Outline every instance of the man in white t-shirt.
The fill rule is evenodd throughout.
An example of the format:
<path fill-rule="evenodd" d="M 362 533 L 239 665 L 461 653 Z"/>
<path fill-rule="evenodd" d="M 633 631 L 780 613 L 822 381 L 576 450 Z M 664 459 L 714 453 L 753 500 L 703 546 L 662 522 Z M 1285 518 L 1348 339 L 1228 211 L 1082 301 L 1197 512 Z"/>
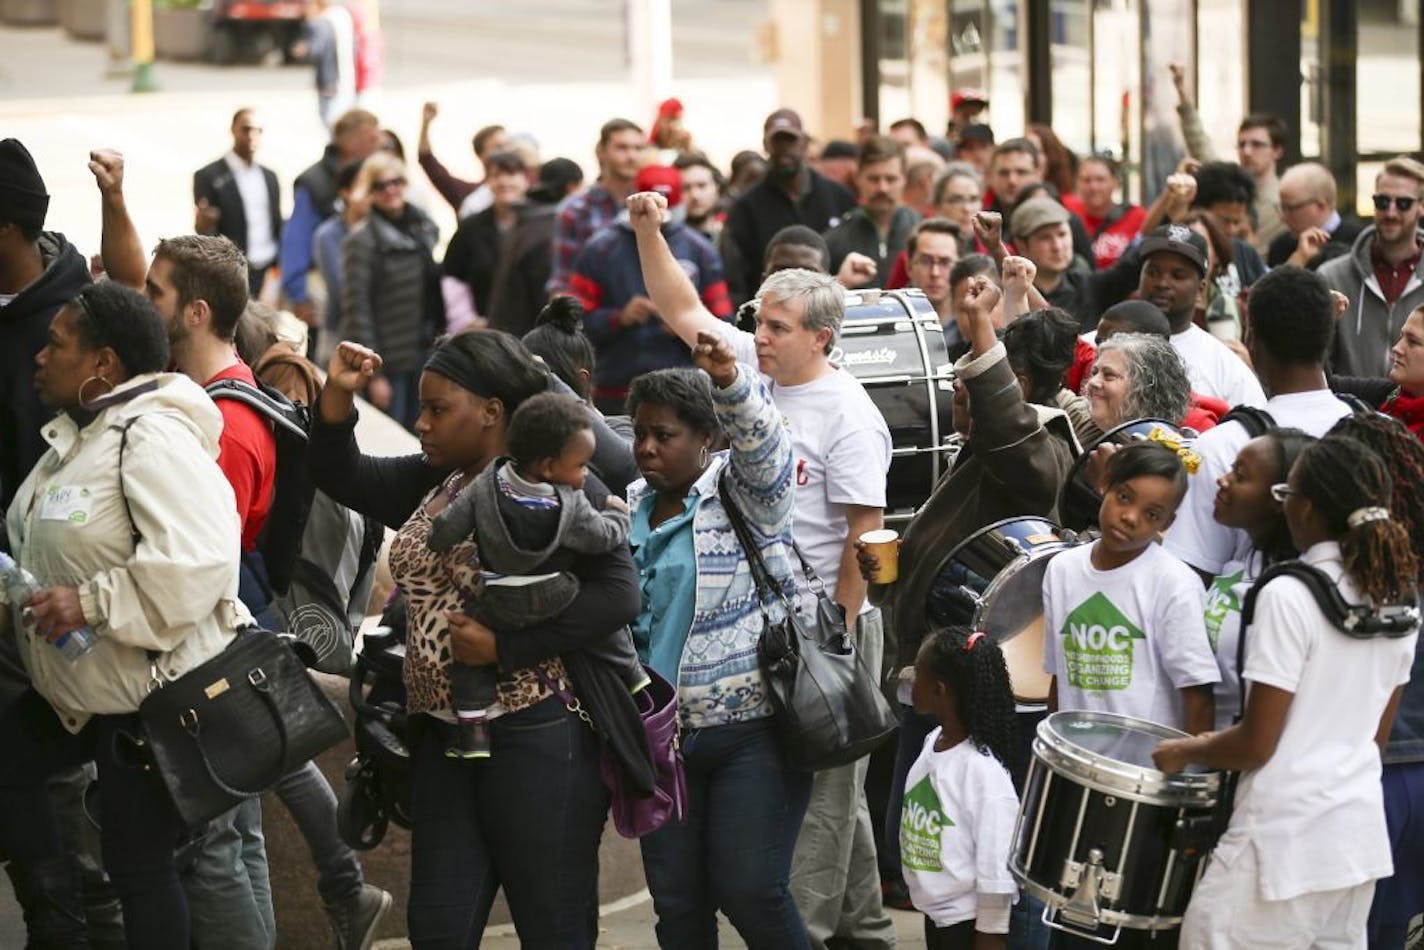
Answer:
<path fill-rule="evenodd" d="M 1224 400 L 1233 407 L 1239 405 L 1262 406 L 1266 397 L 1250 367 L 1222 342 L 1193 323 L 1197 299 L 1207 279 L 1207 241 L 1194 230 L 1182 225 L 1168 225 L 1155 229 L 1139 246 L 1142 263 L 1139 285 L 1140 297 L 1156 305 L 1167 315 L 1171 328 L 1170 341 L 1185 362 L 1193 391 Z"/>
<path fill-rule="evenodd" d="M 1254 283 L 1251 298 L 1251 323 L 1247 341 L 1254 367 L 1273 397 L 1264 405 L 1268 418 L 1261 421 L 1283 428 L 1296 428 L 1319 438 L 1352 410 L 1327 387 L 1324 363 L 1334 335 L 1334 303 L 1324 282 L 1314 272 L 1283 266 Z M 1228 562 L 1244 560 L 1251 544 L 1244 531 L 1219 525 L 1212 517 L 1218 479 L 1233 466 L 1238 452 L 1252 437 L 1246 425 L 1234 420 L 1208 430 L 1193 445 L 1202 462 L 1190 480 L 1188 492 L 1165 542 L 1168 550 L 1210 582 Z"/>
<path fill-rule="evenodd" d="M 742 362 L 763 372 L 791 433 L 797 486 L 794 535 L 805 556 L 853 624 L 857 647 L 868 670 L 880 671 L 884 636 L 880 611 L 868 603 L 853 544 L 860 535 L 883 525 L 886 478 L 892 447 L 887 424 L 857 379 L 828 361 L 844 315 L 844 290 L 831 276 L 798 268 L 769 274 L 759 289 L 756 334 L 735 329 L 708 312 L 659 230 L 667 205 L 661 196 L 644 192 L 628 199 L 646 287 L 666 328 L 691 346 L 702 329 L 725 335 Z M 873 834 L 863 790 L 867 759 L 817 774 L 793 862 L 791 887 L 815 950 L 834 940 L 863 948 L 889 948 L 895 945 L 893 926 L 881 904 Z"/>

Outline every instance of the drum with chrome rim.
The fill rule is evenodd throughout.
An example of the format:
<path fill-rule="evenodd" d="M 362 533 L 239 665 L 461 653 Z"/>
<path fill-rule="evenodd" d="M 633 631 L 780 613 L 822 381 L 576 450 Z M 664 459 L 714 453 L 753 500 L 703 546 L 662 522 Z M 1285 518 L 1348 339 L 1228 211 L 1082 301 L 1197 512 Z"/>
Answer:
<path fill-rule="evenodd" d="M 1103 498 L 1089 472 L 1090 455 L 1094 449 L 1104 444 L 1122 446 L 1145 440 L 1161 441 L 1167 444 L 1184 445 L 1190 442 L 1188 431 L 1164 420 L 1149 418 L 1129 421 L 1111 429 L 1078 457 L 1069 471 L 1059 495 L 1058 512 L 1062 525 L 1075 531 L 1083 531 L 1098 526 L 1099 513 Z"/>
<path fill-rule="evenodd" d="M 1153 766 L 1152 751 L 1162 739 L 1185 737 L 1185 733 L 1162 725 L 1109 713 L 1076 711 L 1051 714 L 1038 727 L 1011 849 L 1010 870 L 1023 888 L 1046 903 L 1044 920 L 1053 927 L 1104 943 L 1115 942 L 1120 929 L 1163 930 L 1178 926 L 1218 831 L 1219 774 L 1211 772 L 1162 773 Z"/>
<path fill-rule="evenodd" d="M 1042 584 L 1049 559 L 1077 543 L 1064 535 L 1059 525 L 1045 519 L 1027 516 L 1000 521 L 980 529 L 952 550 L 940 567 L 927 599 L 926 607 L 931 626 L 962 625 L 986 632 L 1002 648 L 1016 701 L 1021 704 L 1044 704 L 1048 698 L 1049 676 L 1042 671 L 1043 629 Z"/>

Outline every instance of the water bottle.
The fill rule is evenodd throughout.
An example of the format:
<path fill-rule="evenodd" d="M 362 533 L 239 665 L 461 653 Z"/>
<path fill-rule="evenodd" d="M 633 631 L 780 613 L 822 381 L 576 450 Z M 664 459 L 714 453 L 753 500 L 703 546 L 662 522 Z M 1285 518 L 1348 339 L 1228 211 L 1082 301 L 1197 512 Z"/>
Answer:
<path fill-rule="evenodd" d="M 22 568 L 8 555 L 0 551 L 0 583 L 4 588 L 17 616 L 21 616 L 21 605 L 42 587 L 28 571 Z M 91 650 L 96 643 L 96 636 L 87 625 L 68 632 L 53 641 L 55 646 L 67 659 L 74 661 Z"/>

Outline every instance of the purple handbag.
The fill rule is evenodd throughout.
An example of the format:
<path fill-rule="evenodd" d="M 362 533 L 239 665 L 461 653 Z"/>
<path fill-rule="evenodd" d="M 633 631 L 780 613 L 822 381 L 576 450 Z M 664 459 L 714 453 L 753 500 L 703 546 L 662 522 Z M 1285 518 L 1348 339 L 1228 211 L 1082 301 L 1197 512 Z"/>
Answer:
<path fill-rule="evenodd" d="M 623 789 L 622 772 L 612 752 L 605 745 L 602 751 L 600 765 L 601 779 L 611 795 L 610 811 L 617 833 L 628 838 L 639 838 L 655 832 L 671 820 L 681 823 L 685 820 L 687 799 L 685 776 L 679 742 L 679 727 L 676 689 L 656 671 L 644 665 L 650 683 L 633 696 L 649 743 L 654 773 L 654 791 L 644 798 Z M 566 686 L 559 684 L 553 688 L 569 709 L 584 715 L 576 698 Z"/>
<path fill-rule="evenodd" d="M 684 822 L 687 796 L 683 764 L 679 745 L 677 692 L 660 674 L 644 666 L 651 683 L 633 697 L 649 741 L 654 769 L 654 790 L 652 795 L 643 797 L 627 794 L 622 787 L 622 773 L 606 748 L 601 759 L 601 776 L 611 795 L 610 809 L 616 830 L 626 838 L 639 838 L 656 831 L 670 820 Z"/>

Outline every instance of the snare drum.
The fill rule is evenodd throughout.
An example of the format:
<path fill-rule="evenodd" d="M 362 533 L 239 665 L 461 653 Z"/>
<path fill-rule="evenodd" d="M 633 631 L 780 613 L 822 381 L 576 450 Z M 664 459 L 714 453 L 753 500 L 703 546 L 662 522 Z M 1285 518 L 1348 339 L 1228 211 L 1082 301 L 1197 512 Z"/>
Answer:
<path fill-rule="evenodd" d="M 870 290 L 849 292 L 839 341 L 830 356 L 831 362 L 846 369 L 860 381 L 887 423 L 892 439 L 892 460 L 887 479 L 885 521 L 890 525 L 908 522 L 917 508 L 925 502 L 950 462 L 952 450 L 945 442 L 952 434 L 952 369 L 941 324 L 929 300 L 918 290 L 885 292 Z"/>
<path fill-rule="evenodd" d="M 1076 543 L 1065 539 L 1058 525 L 1037 517 L 1021 517 L 997 522 L 979 530 L 953 550 L 941 566 L 926 603 L 932 626 L 961 625 L 984 631 L 1001 646 L 1017 703 L 1042 705 L 1047 700 L 1050 677 L 1042 670 L 1043 636 L 1042 582 L 1049 560 Z"/>
<path fill-rule="evenodd" d="M 1124 446 L 1156 436 L 1165 437 L 1185 443 L 1191 441 L 1179 427 L 1163 420 L 1150 418 L 1129 421 L 1113 428 L 1080 455 L 1070 470 L 1061 490 L 1058 502 L 1059 517 L 1065 527 L 1075 531 L 1081 531 L 1097 527 L 1103 499 L 1097 484 L 1088 476 L 1088 462 L 1092 450 L 1103 444 Z"/>
<path fill-rule="evenodd" d="M 1186 736 L 1175 729 L 1124 716 L 1095 712 L 1056 712 L 1038 726 L 1014 837 L 1009 868 L 1024 890 L 1045 902 L 1044 921 L 1059 929 L 1105 943 L 1116 941 L 1119 929 L 1162 930 L 1178 926 L 1215 838 L 1219 775 L 1210 771 L 1165 775 L 1154 767 L 1150 754 L 1161 740 Z"/>

